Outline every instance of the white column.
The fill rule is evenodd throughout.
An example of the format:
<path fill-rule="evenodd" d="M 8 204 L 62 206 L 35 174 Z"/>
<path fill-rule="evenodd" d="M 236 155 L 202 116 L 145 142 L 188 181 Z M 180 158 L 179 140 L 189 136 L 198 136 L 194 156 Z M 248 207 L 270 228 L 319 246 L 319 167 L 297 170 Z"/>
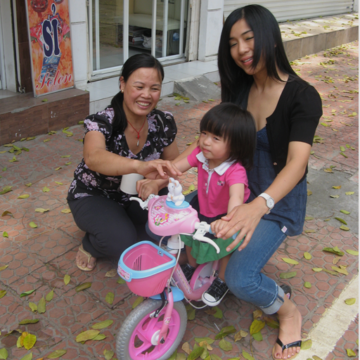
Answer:
<path fill-rule="evenodd" d="M 90 62 L 88 59 L 88 54 L 87 21 L 87 11 L 86 0 L 79 0 L 75 1 L 69 1 L 69 5 L 71 36 L 72 55 L 73 61 L 73 66 L 75 85 L 76 88 L 84 89 L 88 79 L 88 74 L 92 71 L 89 68 Z"/>
<path fill-rule="evenodd" d="M 202 61 L 211 60 L 215 59 L 217 55 L 220 37 L 223 25 L 223 16 L 224 0 L 201 0 L 200 17 L 199 43 L 198 54 L 198 59 Z"/>
<path fill-rule="evenodd" d="M 0 35 L 1 49 L 0 53 L 1 59 L 0 63 L 2 76 L 2 88 L 10 91 L 17 92 L 16 77 L 16 67 L 13 40 L 12 22 L 11 5 L 11 1 L 0 1 Z"/>
<path fill-rule="evenodd" d="M 359 7 L 358 0 L 354 0 L 354 9 L 353 7 L 354 12 L 358 12 L 359 11 Z"/>

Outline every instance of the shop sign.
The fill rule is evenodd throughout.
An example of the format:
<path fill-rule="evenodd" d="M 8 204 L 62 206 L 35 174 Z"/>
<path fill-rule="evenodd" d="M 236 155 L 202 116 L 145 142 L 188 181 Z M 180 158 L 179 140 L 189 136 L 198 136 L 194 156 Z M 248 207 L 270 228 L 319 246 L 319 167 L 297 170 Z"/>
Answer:
<path fill-rule="evenodd" d="M 38 96 L 47 94 L 74 87 L 74 81 L 70 30 L 69 5 L 68 0 L 26 0 L 27 6 L 27 18 L 30 47 L 34 96 Z"/>

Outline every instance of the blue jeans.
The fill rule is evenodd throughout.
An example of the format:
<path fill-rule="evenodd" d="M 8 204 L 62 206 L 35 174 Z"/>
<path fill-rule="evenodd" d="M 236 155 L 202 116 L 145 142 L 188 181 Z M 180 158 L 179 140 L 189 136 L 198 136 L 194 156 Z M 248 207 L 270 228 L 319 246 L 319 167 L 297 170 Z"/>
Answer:
<path fill-rule="evenodd" d="M 253 234 L 249 243 L 241 252 L 234 251 L 227 266 L 225 274 L 225 281 L 232 293 L 238 298 L 258 306 L 265 314 L 272 314 L 276 313 L 284 302 L 284 291 L 277 285 L 275 281 L 269 278 L 260 272 L 265 265 L 287 236 L 281 230 L 278 222 L 261 219 Z"/>

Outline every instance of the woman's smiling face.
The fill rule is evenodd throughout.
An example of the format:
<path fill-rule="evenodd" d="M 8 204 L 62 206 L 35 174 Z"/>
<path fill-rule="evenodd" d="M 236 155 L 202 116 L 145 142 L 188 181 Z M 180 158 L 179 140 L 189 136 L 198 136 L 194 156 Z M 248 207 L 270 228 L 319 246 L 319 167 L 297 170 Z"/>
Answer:
<path fill-rule="evenodd" d="M 254 75 L 265 67 L 263 60 L 261 58 L 255 69 L 253 67 L 254 47 L 255 49 L 254 33 L 247 23 L 244 18 L 236 22 L 231 28 L 229 41 L 230 51 L 231 56 L 235 62 L 246 74 L 250 75 Z"/>
<path fill-rule="evenodd" d="M 143 117 L 150 113 L 156 106 L 159 100 L 161 92 L 161 86 L 162 82 L 157 69 L 153 68 L 139 68 L 131 74 L 126 82 L 125 82 L 123 77 L 120 78 L 120 85 L 124 96 L 123 107 L 127 118 L 132 117 Z"/>

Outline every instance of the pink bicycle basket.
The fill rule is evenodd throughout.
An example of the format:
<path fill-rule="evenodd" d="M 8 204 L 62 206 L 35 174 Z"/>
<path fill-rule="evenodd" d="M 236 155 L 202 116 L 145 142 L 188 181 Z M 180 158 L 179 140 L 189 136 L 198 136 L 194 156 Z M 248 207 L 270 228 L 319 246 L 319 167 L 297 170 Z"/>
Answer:
<path fill-rule="evenodd" d="M 171 274 L 172 270 L 176 263 L 175 257 L 149 241 L 142 241 L 128 248 L 121 256 L 118 265 L 118 274 L 126 281 L 129 288 L 132 292 L 140 296 L 147 297 L 157 295 L 163 291 Z"/>

